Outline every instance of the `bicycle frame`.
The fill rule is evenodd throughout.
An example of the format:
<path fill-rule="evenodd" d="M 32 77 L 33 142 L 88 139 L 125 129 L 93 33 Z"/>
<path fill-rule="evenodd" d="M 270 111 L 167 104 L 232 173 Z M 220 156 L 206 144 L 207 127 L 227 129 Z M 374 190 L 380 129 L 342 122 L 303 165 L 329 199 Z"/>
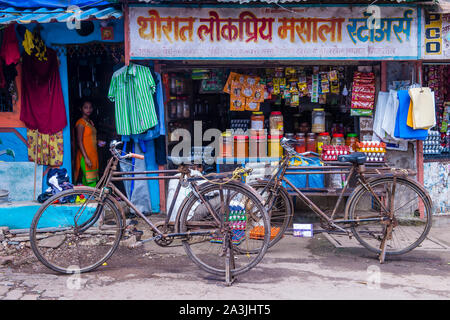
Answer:
<path fill-rule="evenodd" d="M 364 222 L 377 222 L 389 220 L 391 215 L 391 208 L 387 208 L 375 191 L 371 189 L 365 176 L 366 170 L 365 165 L 352 165 L 350 170 L 344 170 L 346 167 L 338 166 L 330 166 L 326 167 L 314 166 L 308 167 L 308 169 L 289 166 L 289 162 L 293 156 L 289 155 L 283 157 L 274 173 L 272 175 L 262 193 L 266 191 L 269 185 L 274 184 L 275 188 L 273 197 L 269 198 L 268 205 L 268 210 L 270 214 L 280 187 L 281 188 L 284 181 L 294 192 L 311 210 L 324 219 L 332 226 L 350 235 L 350 231 L 342 228 L 335 224 L 350 224 Z M 306 195 L 289 181 L 285 176 L 288 169 L 291 170 L 303 170 L 300 172 L 290 172 L 289 175 L 306 174 L 348 174 L 345 184 L 339 195 L 338 199 L 333 209 L 332 213 L 328 215 L 322 210 Z M 333 219 L 340 205 L 349 186 L 349 182 L 353 177 L 357 177 L 358 182 L 369 191 L 384 212 L 383 218 L 379 216 L 360 219 L 348 219 L 348 211 L 345 211 L 343 219 Z"/>
<path fill-rule="evenodd" d="M 189 171 L 186 167 L 182 166 L 177 170 L 140 171 L 126 172 L 117 171 L 117 166 L 120 160 L 113 156 L 108 162 L 104 174 L 97 184 L 95 189 L 102 195 L 103 193 L 115 195 L 125 202 L 129 207 L 133 209 L 138 216 L 144 220 L 157 235 L 149 239 L 141 240 L 141 243 L 166 237 L 172 237 L 192 235 L 211 235 L 215 230 L 208 230 L 192 232 L 192 231 L 182 233 L 178 232 L 165 234 L 158 229 L 152 221 L 145 216 L 113 183 L 114 181 L 137 180 L 169 180 L 178 179 L 179 181 L 175 194 L 170 206 L 165 223 L 168 224 L 171 215 L 181 187 L 182 181 L 186 181 L 191 189 L 199 198 L 217 223 L 222 226 L 219 218 L 209 203 L 199 193 L 198 185 L 194 181 L 200 179 L 189 177 Z M 146 175 L 137 177 L 123 177 L 126 175 Z M 158 174 L 157 176 L 147 176 L 147 174 Z M 178 173 L 182 173 L 180 177 L 174 176 Z M 93 219 L 95 223 L 99 215 Z M 178 222 L 178 214 L 176 220 Z M 90 221 L 89 225 L 93 224 Z"/>

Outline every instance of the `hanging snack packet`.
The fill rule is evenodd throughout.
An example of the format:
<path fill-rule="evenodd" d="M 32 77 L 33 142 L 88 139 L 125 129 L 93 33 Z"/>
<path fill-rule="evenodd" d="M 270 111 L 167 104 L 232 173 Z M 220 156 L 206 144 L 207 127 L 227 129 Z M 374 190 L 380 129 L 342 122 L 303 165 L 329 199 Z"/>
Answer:
<path fill-rule="evenodd" d="M 232 81 L 237 81 L 240 75 L 234 72 L 230 72 L 229 76 L 228 77 L 227 81 L 223 89 L 223 92 L 230 94 L 231 92 Z"/>
<path fill-rule="evenodd" d="M 259 111 L 260 108 L 260 104 L 257 102 L 252 101 L 248 100 L 246 100 L 245 106 L 245 110 L 248 111 Z"/>
<path fill-rule="evenodd" d="M 231 95 L 230 98 L 230 111 L 245 111 L 245 98 L 244 98 L 241 96 L 237 96 Z"/>
<path fill-rule="evenodd" d="M 257 85 L 256 84 L 254 91 L 252 100 L 255 102 L 264 102 L 265 98 L 265 86 L 261 84 Z"/>

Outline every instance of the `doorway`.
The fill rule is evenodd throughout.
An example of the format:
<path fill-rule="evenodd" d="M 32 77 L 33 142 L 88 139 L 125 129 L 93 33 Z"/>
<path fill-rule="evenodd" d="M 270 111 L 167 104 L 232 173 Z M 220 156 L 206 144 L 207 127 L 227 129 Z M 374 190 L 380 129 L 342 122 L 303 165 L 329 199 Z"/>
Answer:
<path fill-rule="evenodd" d="M 67 46 L 68 79 L 69 83 L 69 106 L 70 118 L 71 140 L 72 168 L 75 168 L 75 162 L 78 145 L 76 139 L 75 124 L 81 116 L 80 108 L 83 102 L 87 100 L 91 101 L 94 107 L 94 111 L 91 117 L 97 130 L 97 141 L 104 141 L 107 143 L 102 147 L 98 147 L 99 165 L 99 176 L 103 174 L 107 161 L 111 156 L 108 146 L 111 141 L 120 139 L 116 132 L 115 125 L 114 103 L 108 100 L 108 94 L 112 74 L 123 65 L 124 48 L 122 43 L 106 43 L 94 42 L 94 43 L 71 45 Z M 76 184 L 80 181 L 79 177 L 72 176 L 72 181 Z"/>

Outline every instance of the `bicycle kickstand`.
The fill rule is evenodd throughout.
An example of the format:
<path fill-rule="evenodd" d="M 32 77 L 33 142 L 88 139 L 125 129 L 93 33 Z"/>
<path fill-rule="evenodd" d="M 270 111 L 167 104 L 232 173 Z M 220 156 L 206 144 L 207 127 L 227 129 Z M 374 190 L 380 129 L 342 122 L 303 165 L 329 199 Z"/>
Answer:
<path fill-rule="evenodd" d="M 391 222 L 386 228 L 386 230 L 380 246 L 381 251 L 379 255 L 379 258 L 380 264 L 384 263 L 385 259 L 386 251 L 386 242 L 391 235 L 393 227 Z"/>
<path fill-rule="evenodd" d="M 225 281 L 227 286 L 231 286 L 235 280 L 234 276 L 232 274 L 231 270 L 235 268 L 235 264 L 233 251 L 232 249 L 231 236 L 230 238 L 227 234 L 225 241 L 226 239 L 226 245 L 225 264 L 226 268 L 225 277 Z"/>

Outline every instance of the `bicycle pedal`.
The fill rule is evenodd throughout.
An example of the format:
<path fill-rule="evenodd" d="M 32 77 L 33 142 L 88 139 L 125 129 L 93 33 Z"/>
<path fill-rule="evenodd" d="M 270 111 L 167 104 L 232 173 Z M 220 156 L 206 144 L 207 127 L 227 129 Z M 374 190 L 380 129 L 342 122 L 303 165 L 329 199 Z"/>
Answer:
<path fill-rule="evenodd" d="M 130 248 L 134 249 L 139 247 L 143 246 L 143 242 L 139 241 L 130 246 Z"/>

